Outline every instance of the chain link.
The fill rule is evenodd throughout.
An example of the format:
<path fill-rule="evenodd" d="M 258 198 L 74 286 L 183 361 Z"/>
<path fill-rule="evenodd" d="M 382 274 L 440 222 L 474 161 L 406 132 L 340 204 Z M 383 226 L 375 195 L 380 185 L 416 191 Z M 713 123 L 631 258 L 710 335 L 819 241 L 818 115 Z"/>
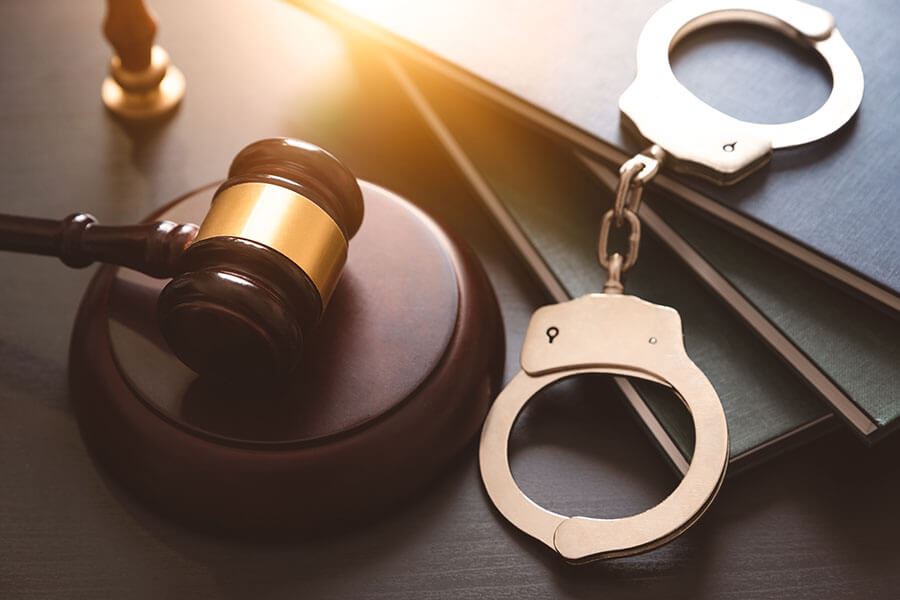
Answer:
<path fill-rule="evenodd" d="M 623 223 L 627 224 L 629 230 L 627 250 L 622 257 L 622 272 L 628 271 L 635 263 L 638 256 L 641 234 L 640 219 L 630 208 L 625 208 L 623 214 Z M 619 252 L 609 253 L 609 237 L 615 218 L 615 210 L 608 210 L 602 218 L 599 242 L 599 262 L 604 268 L 609 269 L 610 262 L 613 256 Z"/>
<path fill-rule="evenodd" d="M 617 227 L 622 227 L 624 211 L 626 207 L 636 213 L 639 209 L 643 190 L 643 185 L 651 180 L 657 173 L 659 169 L 659 160 L 654 157 L 643 154 L 638 154 L 625 162 L 619 169 L 619 180 L 613 209 Z"/>
<path fill-rule="evenodd" d="M 619 178 L 614 205 L 602 217 L 598 247 L 599 262 L 609 272 L 609 280 L 605 289 L 612 292 L 621 291 L 622 287 L 620 277 L 636 263 L 638 257 L 641 235 L 640 219 L 637 214 L 640 207 L 644 185 L 653 179 L 659 171 L 664 152 L 657 146 L 653 146 L 644 152 L 629 159 L 619 168 Z M 610 236 L 613 228 L 618 229 L 628 226 L 627 247 L 623 253 L 610 249 Z"/>

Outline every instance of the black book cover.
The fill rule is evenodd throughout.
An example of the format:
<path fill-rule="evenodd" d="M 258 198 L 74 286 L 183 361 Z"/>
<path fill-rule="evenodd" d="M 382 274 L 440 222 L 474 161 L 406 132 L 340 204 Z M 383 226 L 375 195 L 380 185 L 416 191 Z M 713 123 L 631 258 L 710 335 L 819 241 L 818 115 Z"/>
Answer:
<path fill-rule="evenodd" d="M 414 77 L 398 66 L 398 75 L 428 123 L 477 190 L 483 181 L 487 187 L 479 191 L 486 202 L 497 200 L 501 206 L 492 210 L 511 238 L 523 233 L 525 237 L 515 245 L 534 254 L 566 296 L 573 297 L 601 290 L 606 275 L 597 262 L 597 239 L 601 217 L 611 204 L 612 195 L 574 155 L 541 133 L 469 95 L 459 87 L 418 71 Z M 825 430 L 835 423 L 831 412 L 804 379 L 800 377 L 710 290 L 659 240 L 648 232 L 643 238 L 639 261 L 626 280 L 626 292 L 678 309 L 683 319 L 686 346 L 691 357 L 711 380 L 724 405 L 729 424 L 732 460 L 745 465 Z M 666 449 L 665 440 L 672 440 L 682 459 L 689 459 L 692 442 L 690 416 L 664 387 L 635 382 L 634 388 L 654 418 L 641 415 L 677 467 L 680 460 Z M 652 421 L 660 423 L 663 434 L 654 433 Z"/>
<path fill-rule="evenodd" d="M 295 0 L 298 4 L 396 50 L 564 138 L 565 142 L 604 159 L 620 162 L 640 149 L 639 142 L 623 130 L 617 100 L 635 76 L 636 45 L 645 22 L 666 0 L 621 1 L 603 0 L 567 0 L 551 3 L 519 3 L 500 0 L 456 0 L 452 2 L 398 2 L 394 0 Z M 894 58 L 900 53 L 900 29 L 895 5 L 889 1 L 816 0 L 814 4 L 834 14 L 838 29 L 861 61 L 865 77 L 866 93 L 857 118 L 832 137 L 800 148 L 776 152 L 770 165 L 733 187 L 721 188 L 689 178 L 661 176 L 655 184 L 757 237 L 894 311 L 900 310 L 900 206 L 896 199 L 898 153 L 895 103 L 900 93 Z M 827 98 L 831 84 L 816 54 L 782 36 L 757 27 L 721 25 L 691 34 L 675 51 L 674 64 L 677 77 L 702 100 L 741 120 L 769 123 L 791 121 L 813 112 Z"/>

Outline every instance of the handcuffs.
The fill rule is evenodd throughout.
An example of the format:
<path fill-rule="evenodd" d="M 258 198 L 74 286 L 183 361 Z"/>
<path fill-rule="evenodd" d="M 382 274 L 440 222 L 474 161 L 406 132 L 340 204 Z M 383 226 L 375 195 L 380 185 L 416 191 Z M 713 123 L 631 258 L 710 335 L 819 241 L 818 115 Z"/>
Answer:
<path fill-rule="evenodd" d="M 499 512 L 520 530 L 550 547 L 566 560 L 574 563 L 627 556 L 649 551 L 670 541 L 690 527 L 713 501 L 723 481 L 729 457 L 727 418 L 712 384 L 686 354 L 680 317 L 675 310 L 623 294 L 622 275 L 636 262 L 640 238 L 640 220 L 637 216 L 642 190 L 664 164 L 675 171 L 704 178 L 722 185 L 733 184 L 766 164 L 773 150 L 808 143 L 830 135 L 853 117 L 861 102 L 864 83 L 860 62 L 838 32 L 833 17 L 823 9 L 795 0 L 673 0 L 658 10 L 644 26 L 637 48 L 637 76 L 618 101 L 623 120 L 652 146 L 622 165 L 615 205 L 603 216 L 600 238 L 600 262 L 610 273 L 603 292 L 538 309 L 531 318 L 521 353 L 521 370 L 498 395 L 484 423 L 479 450 L 480 469 L 486 491 Z M 673 389 L 692 414 L 695 438 L 694 453 L 689 469 L 676 489 L 664 501 L 644 512 L 615 520 L 559 515 L 532 502 L 516 484 L 509 465 L 508 441 L 517 417 L 531 398 L 555 381 L 592 372 L 621 375 L 657 382 Z M 757 124 L 737 120 L 705 104 L 676 80 L 669 62 L 669 52 L 684 36 L 704 26 L 724 22 L 754 23 L 770 27 L 814 48 L 830 66 L 834 87 L 827 101 L 815 113 L 789 124 Z M 628 229 L 627 248 L 620 252 L 609 251 L 610 231 L 624 227 Z"/>

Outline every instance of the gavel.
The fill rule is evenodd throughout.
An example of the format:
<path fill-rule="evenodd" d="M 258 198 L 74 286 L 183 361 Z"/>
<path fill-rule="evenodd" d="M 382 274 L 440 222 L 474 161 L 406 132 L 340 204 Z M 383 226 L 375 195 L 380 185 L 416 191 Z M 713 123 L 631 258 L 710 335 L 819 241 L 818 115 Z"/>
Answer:
<path fill-rule="evenodd" d="M 355 177 L 338 159 L 318 146 L 282 137 L 257 141 L 243 149 L 233 160 L 226 180 L 215 193 L 209 212 L 199 226 L 168 221 L 126 226 L 102 226 L 89 214 L 77 213 L 60 220 L 0 215 L 0 250 L 54 256 L 70 267 L 82 268 L 98 261 L 130 268 L 157 278 L 172 278 L 159 295 L 156 316 L 163 337 L 174 355 L 200 375 L 238 375 L 242 379 L 279 379 L 294 370 L 299 362 L 304 342 L 319 321 L 338 282 L 347 257 L 349 241 L 362 224 L 364 210 L 362 194 Z"/>

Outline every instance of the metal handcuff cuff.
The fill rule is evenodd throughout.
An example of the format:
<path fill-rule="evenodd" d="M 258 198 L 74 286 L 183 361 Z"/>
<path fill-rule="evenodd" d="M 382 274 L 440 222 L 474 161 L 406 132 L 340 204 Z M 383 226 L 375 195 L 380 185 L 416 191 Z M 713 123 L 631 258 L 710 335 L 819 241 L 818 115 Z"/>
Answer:
<path fill-rule="evenodd" d="M 623 118 L 651 147 L 622 164 L 616 200 L 601 222 L 599 259 L 609 274 L 602 294 L 590 294 L 565 303 L 542 307 L 532 315 L 521 353 L 521 370 L 497 397 L 484 423 L 479 452 L 481 474 L 488 495 L 502 515 L 522 531 L 542 542 L 572 563 L 633 555 L 654 549 L 677 537 L 695 522 L 714 499 L 723 481 L 729 456 L 726 416 L 715 389 L 685 351 L 680 317 L 675 310 L 623 294 L 622 275 L 635 264 L 640 240 L 639 208 L 642 188 L 664 166 L 678 172 L 698 176 L 722 185 L 734 183 L 766 164 L 774 149 L 800 145 L 826 137 L 852 119 L 863 97 L 863 73 L 858 60 L 837 30 L 829 12 L 796 0 L 674 0 L 657 11 L 645 25 L 637 46 L 637 77 L 620 98 L 619 105 Z M 527 402 L 542 389 L 558 380 L 588 373 L 618 374 L 651 381 L 671 387 L 692 414 L 695 438 L 694 454 L 687 473 L 673 492 L 659 504 L 642 513 L 618 519 L 602 519 L 560 515 L 538 506 L 519 489 L 509 467 L 508 442 L 514 423 Z M 705 104 L 677 81 L 669 63 L 669 51 L 686 35 L 709 24 L 740 21 L 768 26 L 814 48 L 824 59 L 832 72 L 833 89 L 827 101 L 813 114 L 789 124 L 758 124 L 739 121 Z M 628 241 L 624 253 L 609 252 L 610 230 L 627 227 Z"/>

